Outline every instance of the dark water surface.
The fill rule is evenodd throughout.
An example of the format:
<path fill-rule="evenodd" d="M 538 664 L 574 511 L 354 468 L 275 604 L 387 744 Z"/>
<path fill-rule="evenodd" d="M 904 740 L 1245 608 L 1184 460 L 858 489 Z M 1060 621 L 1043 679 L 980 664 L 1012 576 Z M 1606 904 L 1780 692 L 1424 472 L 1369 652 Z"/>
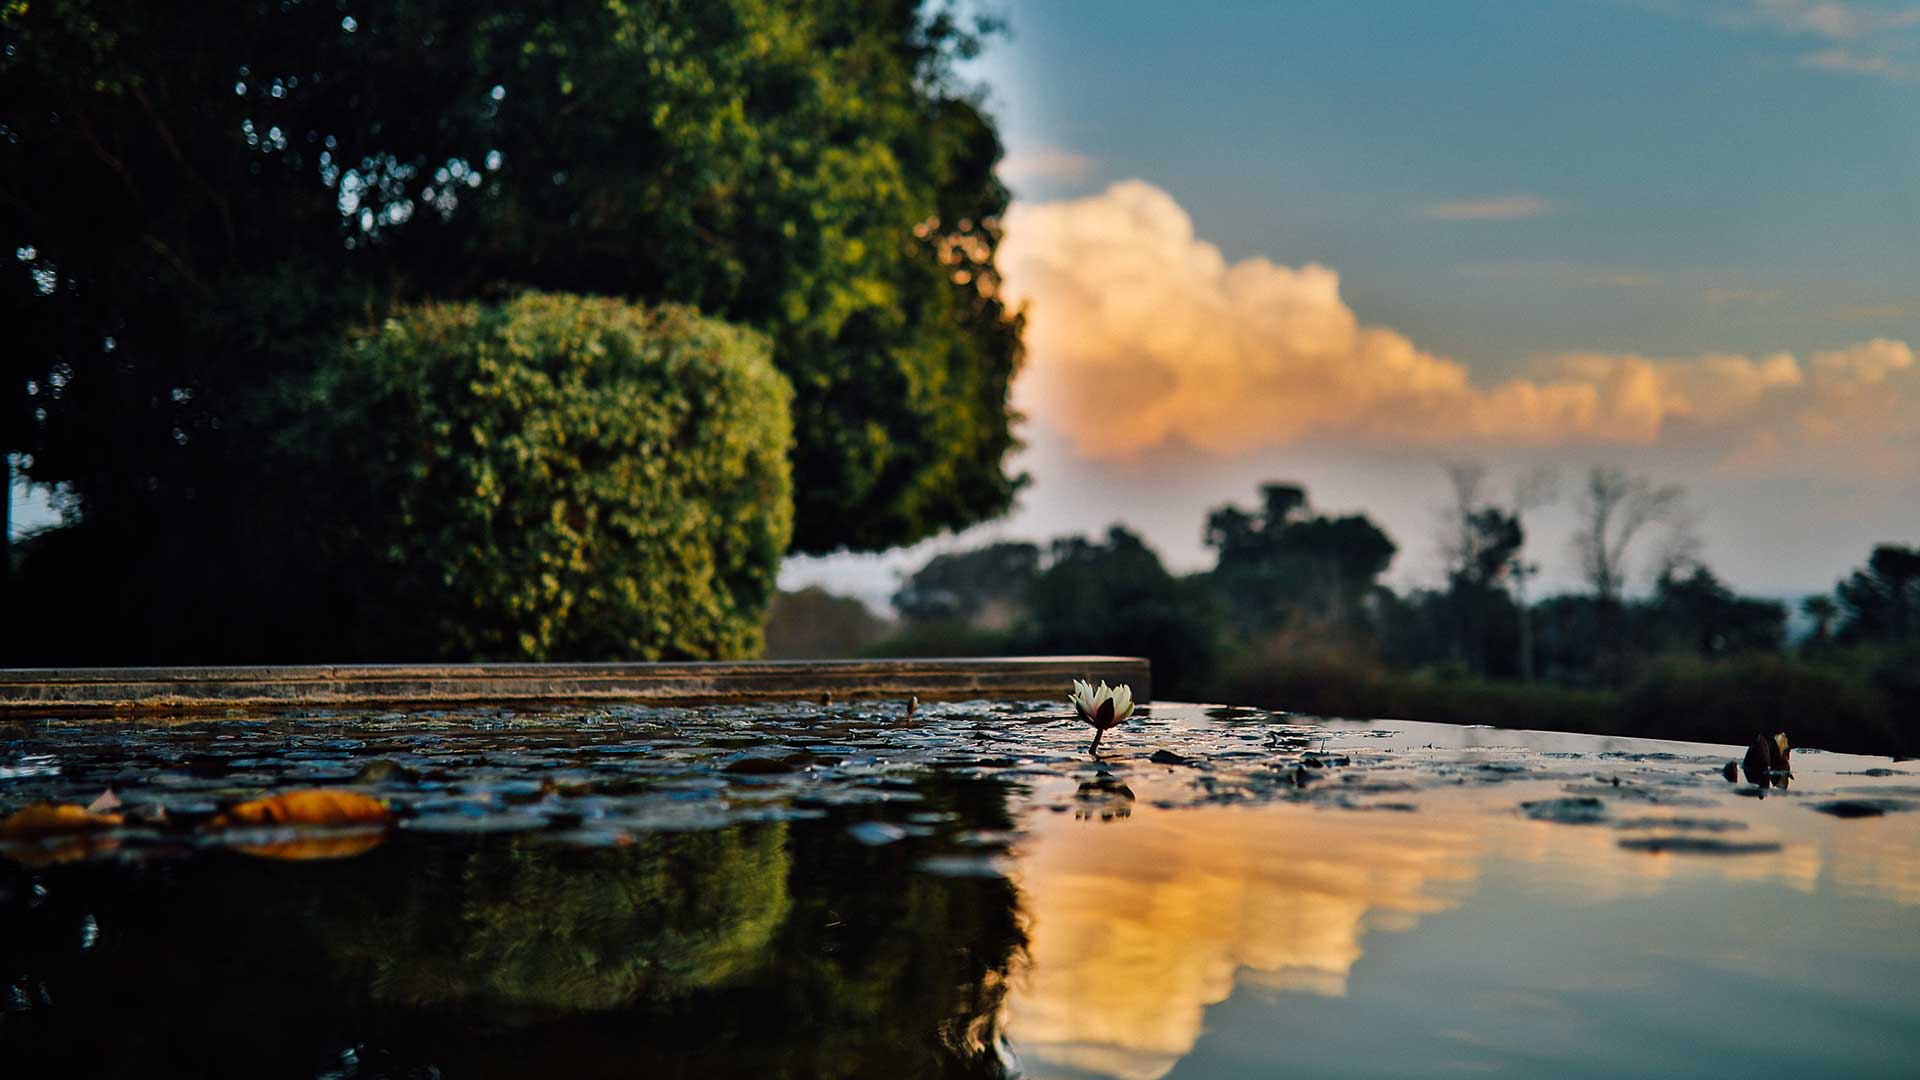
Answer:
<path fill-rule="evenodd" d="M 1401 723 L 1353 723 L 1166 704 L 1110 733 L 1099 762 L 1085 754 L 1088 731 L 1055 704 L 921 706 L 859 705 L 302 715 L 178 722 L 0 724 L 0 814 L 37 802 L 87 803 L 111 786 L 125 805 L 122 829 L 0 844 L 0 1076 L 437 1077 L 1378 1076 L 1490 1073 L 1523 1076 L 1913 1076 L 1920 1071 L 1920 812 L 1920 764 L 1796 750 L 1792 786 L 1765 791 L 1721 777 L 1733 748 Z M 236 800 L 321 785 L 379 796 L 399 815 L 394 828 L 215 828 L 212 817 Z"/>

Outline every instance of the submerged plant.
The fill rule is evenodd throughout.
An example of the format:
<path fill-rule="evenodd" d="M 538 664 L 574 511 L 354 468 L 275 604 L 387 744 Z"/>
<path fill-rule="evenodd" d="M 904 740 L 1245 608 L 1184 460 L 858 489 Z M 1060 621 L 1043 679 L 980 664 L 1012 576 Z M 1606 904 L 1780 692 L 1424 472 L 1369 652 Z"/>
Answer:
<path fill-rule="evenodd" d="M 1103 680 L 1097 689 L 1084 680 L 1075 680 L 1069 698 L 1080 718 L 1095 728 L 1095 735 L 1090 751 L 1096 753 L 1103 733 L 1128 718 L 1134 709 L 1130 686 L 1123 684 L 1110 688 Z"/>

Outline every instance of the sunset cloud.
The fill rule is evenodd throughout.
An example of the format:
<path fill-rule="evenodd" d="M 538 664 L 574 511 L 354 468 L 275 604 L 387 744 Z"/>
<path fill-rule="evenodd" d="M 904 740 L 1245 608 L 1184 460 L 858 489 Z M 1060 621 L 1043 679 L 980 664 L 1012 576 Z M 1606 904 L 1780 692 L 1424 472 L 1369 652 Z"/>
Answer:
<path fill-rule="evenodd" d="M 1025 179 L 1068 180 L 1082 179 L 1089 175 L 1097 165 L 1096 159 L 1084 154 L 1052 146 L 1012 148 L 998 164 L 996 172 L 1003 180 L 1011 182 Z"/>
<path fill-rule="evenodd" d="M 1814 38 L 1829 46 L 1801 56 L 1795 62 L 1803 68 L 1903 81 L 1920 77 L 1920 68 L 1911 57 L 1920 27 L 1920 5 L 1859 3 L 1846 0 L 1750 0 L 1747 5 L 1728 14 L 1724 20 L 1734 26 L 1766 30 L 1798 38 Z"/>
<path fill-rule="evenodd" d="M 1422 349 L 1392 328 L 1364 325 L 1341 297 L 1339 273 L 1316 262 L 1293 268 L 1258 257 L 1228 263 L 1217 247 L 1196 237 L 1191 218 L 1170 194 L 1134 179 L 1082 199 L 1015 205 L 999 257 L 1009 296 L 1028 305 L 1029 364 L 1018 389 L 1023 409 L 1066 432 L 1080 455 L 1118 460 L 1175 440 L 1222 455 L 1316 440 L 1392 445 L 1701 445 L 1729 460 L 1757 466 L 1791 453 L 1797 465 L 1825 452 L 1839 469 L 1920 467 L 1920 372 L 1909 344 L 1881 338 L 1799 359 L 1787 353 L 1662 358 L 1594 352 L 1543 357 L 1528 376 L 1482 386 L 1464 363 Z"/>
<path fill-rule="evenodd" d="M 1908 80 L 1920 75 L 1920 67 L 1887 54 L 1844 49 L 1826 49 L 1804 56 L 1798 61 L 1801 66 L 1813 69 L 1871 76 L 1893 80 Z"/>
<path fill-rule="evenodd" d="M 1786 32 L 1806 34 L 1834 40 L 1849 41 L 1920 27 L 1920 6 L 1879 6 L 1843 0 L 1751 0 L 1744 21 L 1761 23 Z"/>
<path fill-rule="evenodd" d="M 1420 211 L 1421 216 L 1438 220 L 1467 221 L 1517 220 L 1541 216 L 1551 208 L 1551 204 L 1540 196 L 1529 194 L 1515 194 L 1488 198 L 1437 202 L 1426 205 Z"/>

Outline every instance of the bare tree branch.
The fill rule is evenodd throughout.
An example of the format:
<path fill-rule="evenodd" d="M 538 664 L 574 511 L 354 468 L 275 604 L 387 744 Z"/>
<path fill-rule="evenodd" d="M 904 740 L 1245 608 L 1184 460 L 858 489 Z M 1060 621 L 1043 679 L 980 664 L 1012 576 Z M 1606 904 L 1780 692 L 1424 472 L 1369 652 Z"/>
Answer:
<path fill-rule="evenodd" d="M 1472 515 L 1481 507 L 1481 492 L 1487 473 L 1486 465 L 1475 461 L 1458 460 L 1442 463 L 1454 492 L 1454 503 L 1440 512 L 1441 530 L 1439 546 L 1444 562 L 1451 572 L 1463 572 L 1474 557 L 1475 541 L 1471 524 Z"/>
<path fill-rule="evenodd" d="M 1649 527 L 1660 524 L 1685 528 L 1688 520 L 1683 489 L 1676 485 L 1656 487 L 1644 476 L 1633 476 L 1615 466 L 1597 466 L 1589 471 L 1578 511 L 1583 525 L 1573 536 L 1573 546 L 1582 574 L 1598 598 L 1617 601 L 1623 592 L 1629 568 L 1628 554 L 1636 537 Z"/>

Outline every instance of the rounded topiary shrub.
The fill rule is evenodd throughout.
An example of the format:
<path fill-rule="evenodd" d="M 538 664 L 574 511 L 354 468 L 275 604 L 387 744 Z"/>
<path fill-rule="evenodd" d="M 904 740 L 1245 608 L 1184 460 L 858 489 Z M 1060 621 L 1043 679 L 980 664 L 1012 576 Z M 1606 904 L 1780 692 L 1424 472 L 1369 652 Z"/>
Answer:
<path fill-rule="evenodd" d="M 362 636 L 341 653 L 384 658 L 655 659 L 735 657 L 754 654 L 792 524 L 790 387 L 771 362 L 767 339 L 682 306 L 643 307 L 608 299 L 530 293 L 503 305 L 433 304 L 402 310 L 377 327 L 354 335 L 320 374 L 302 405 L 308 430 L 332 447 L 318 501 L 339 503 L 326 517 L 328 561 L 341 567 L 338 589 L 370 593 L 352 606 Z"/>

